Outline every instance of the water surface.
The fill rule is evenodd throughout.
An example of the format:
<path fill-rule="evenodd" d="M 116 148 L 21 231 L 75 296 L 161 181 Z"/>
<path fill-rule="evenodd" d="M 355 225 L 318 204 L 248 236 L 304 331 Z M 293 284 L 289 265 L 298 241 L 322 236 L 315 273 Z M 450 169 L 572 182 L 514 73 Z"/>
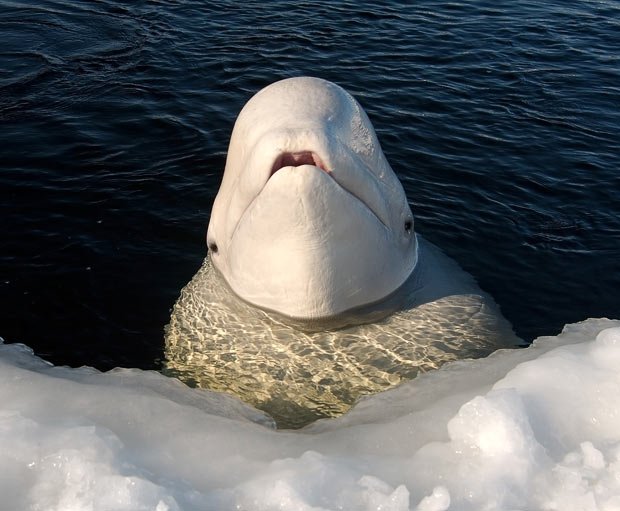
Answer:
<path fill-rule="evenodd" d="M 337 82 L 357 97 L 372 119 L 387 157 L 403 183 L 416 217 L 416 229 L 465 267 L 496 300 L 522 339 L 556 333 L 564 324 L 595 316 L 620 317 L 620 150 L 620 4 L 616 1 L 534 2 L 437 1 L 403 2 L 298 2 L 103 1 L 37 1 L 0 3 L 0 180 L 3 239 L 0 254 L 0 336 L 24 343 L 55 364 L 160 368 L 164 328 L 179 291 L 198 270 L 206 252 L 205 237 L 210 208 L 220 182 L 229 135 L 238 111 L 255 91 L 280 78 L 311 74 Z"/>

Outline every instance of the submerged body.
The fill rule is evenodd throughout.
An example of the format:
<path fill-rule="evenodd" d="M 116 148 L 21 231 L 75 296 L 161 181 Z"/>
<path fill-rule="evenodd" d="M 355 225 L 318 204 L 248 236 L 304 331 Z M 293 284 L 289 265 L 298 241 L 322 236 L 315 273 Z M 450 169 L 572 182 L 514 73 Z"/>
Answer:
<path fill-rule="evenodd" d="M 166 336 L 167 371 L 187 382 L 207 388 L 231 392 L 271 414 L 281 426 L 298 427 L 321 417 L 343 414 L 360 396 L 381 391 L 452 359 L 485 355 L 501 347 L 513 346 L 518 341 L 491 298 L 482 293 L 472 278 L 441 252 L 415 235 L 412 212 L 401 184 L 384 156 L 370 121 L 357 101 L 339 86 L 316 78 L 300 77 L 277 82 L 257 93 L 243 108 L 233 130 L 223 179 L 213 207 L 207 235 L 209 255 L 201 269 L 183 291 L 174 308 Z"/>
<path fill-rule="evenodd" d="M 281 427 L 301 427 L 317 419 L 344 414 L 360 397 L 382 391 L 452 360 L 485 356 L 500 348 L 514 347 L 519 341 L 491 298 L 480 290 L 473 278 L 431 243 L 419 238 L 419 262 L 410 279 L 386 301 L 343 317 L 308 323 L 295 323 L 246 303 L 233 293 L 207 257 L 200 270 L 183 290 L 174 308 L 166 332 L 166 373 L 198 387 L 229 392 L 271 415 Z M 338 329 L 338 322 L 371 321 Z"/>

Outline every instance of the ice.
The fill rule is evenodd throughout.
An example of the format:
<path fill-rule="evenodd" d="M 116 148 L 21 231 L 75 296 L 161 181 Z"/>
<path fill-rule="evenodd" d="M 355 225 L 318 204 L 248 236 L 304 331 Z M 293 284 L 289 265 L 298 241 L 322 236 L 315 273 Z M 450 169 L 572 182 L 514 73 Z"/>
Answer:
<path fill-rule="evenodd" d="M 0 344 L 0 509 L 5 510 L 294 510 L 404 510 L 433 511 L 460 510 L 620 510 L 620 320 L 593 319 L 566 327 L 559 336 L 539 338 L 529 349 L 499 351 L 485 359 L 454 362 L 390 391 L 364 399 L 351 412 L 339 418 L 320 421 L 300 431 L 277 431 L 267 416 L 225 394 L 189 388 L 157 373 L 125 369 L 102 373 L 89 368 L 52 367 L 20 344 Z"/>

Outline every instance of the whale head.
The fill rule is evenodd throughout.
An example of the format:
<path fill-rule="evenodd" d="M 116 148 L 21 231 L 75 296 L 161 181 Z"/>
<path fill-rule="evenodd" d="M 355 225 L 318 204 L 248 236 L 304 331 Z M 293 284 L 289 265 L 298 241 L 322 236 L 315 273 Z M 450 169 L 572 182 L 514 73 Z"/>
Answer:
<path fill-rule="evenodd" d="M 214 203 L 207 234 L 209 253 L 214 265 L 237 295 L 253 305 L 294 318 L 312 320 L 335 317 L 352 309 L 380 301 L 395 291 L 407 280 L 417 263 L 417 242 L 413 227 L 413 217 L 402 186 L 385 158 L 369 119 L 357 101 L 340 87 L 323 79 L 300 77 L 279 81 L 258 92 L 241 110 L 232 132 L 223 179 Z"/>

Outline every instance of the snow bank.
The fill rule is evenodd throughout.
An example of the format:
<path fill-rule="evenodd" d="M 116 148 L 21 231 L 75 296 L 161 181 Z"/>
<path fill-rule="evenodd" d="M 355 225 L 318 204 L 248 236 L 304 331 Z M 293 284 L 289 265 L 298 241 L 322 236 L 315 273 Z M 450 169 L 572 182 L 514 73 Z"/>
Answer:
<path fill-rule="evenodd" d="M 503 350 L 483 360 L 459 361 L 387 392 L 366 399 L 341 418 L 322 421 L 296 432 L 274 430 L 268 417 L 227 395 L 187 388 L 179 382 L 151 372 L 121 369 L 103 374 L 92 369 L 53 368 L 20 345 L 0 344 L 0 509 L 91 510 L 285 510 L 313 510 L 326 509 L 443 511 L 448 510 L 620 510 L 620 321 L 590 320 L 566 327 L 560 336 L 540 338 L 527 350 Z"/>

